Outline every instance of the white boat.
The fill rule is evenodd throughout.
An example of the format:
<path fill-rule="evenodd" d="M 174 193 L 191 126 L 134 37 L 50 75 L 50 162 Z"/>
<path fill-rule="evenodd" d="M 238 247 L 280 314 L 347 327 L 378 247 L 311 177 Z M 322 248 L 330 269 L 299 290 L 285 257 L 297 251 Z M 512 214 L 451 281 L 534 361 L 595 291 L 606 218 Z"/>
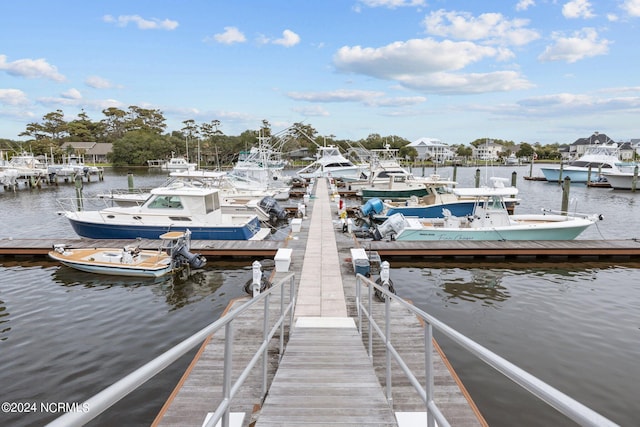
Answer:
<path fill-rule="evenodd" d="M 559 165 L 545 166 L 540 168 L 547 181 L 554 182 L 562 181 L 565 177 L 569 177 L 572 183 L 586 183 L 589 179 L 589 174 L 591 174 L 591 181 L 597 181 L 599 172 L 620 172 L 619 166 L 621 162 L 619 155 L 619 149 L 617 144 L 595 144 L 589 147 L 580 158 L 565 165 Z"/>
<path fill-rule="evenodd" d="M 349 190 L 359 190 L 366 187 L 376 186 L 380 185 L 384 186 L 388 184 L 390 176 L 404 176 L 408 179 L 416 179 L 410 172 L 403 168 L 397 158 L 399 149 L 392 149 L 387 144 L 384 149 L 373 149 L 368 151 L 369 158 L 367 165 L 368 170 L 365 178 L 353 181 L 350 181 L 346 184 Z"/>
<path fill-rule="evenodd" d="M 401 212 L 391 216 L 372 232 L 374 240 L 390 239 L 401 241 L 494 240 L 506 241 L 517 240 L 573 240 L 584 230 L 602 218 L 597 215 L 564 215 L 559 213 L 525 214 L 509 215 L 505 202 L 505 198 L 514 196 L 514 188 L 465 188 L 453 190 L 458 197 L 475 197 L 476 201 L 472 215 L 465 217 L 455 217 L 444 211 L 444 218 L 421 219 L 416 217 L 405 217 Z"/>
<path fill-rule="evenodd" d="M 123 248 L 71 248 L 64 244 L 55 244 L 53 250 L 48 253 L 49 257 L 65 265 L 78 270 L 94 273 L 123 276 L 142 277 L 159 277 L 173 272 L 182 268 L 187 264 L 193 268 L 202 268 L 206 262 L 205 257 L 189 252 L 190 232 L 169 232 L 159 236 L 163 243 L 157 250 L 141 250 L 138 246 L 128 245 Z"/>
<path fill-rule="evenodd" d="M 46 177 L 48 174 L 46 165 L 33 155 L 29 153 L 24 152 L 22 153 L 11 157 L 11 158 L 4 166 L 0 167 L 0 170 L 12 169 L 16 171 L 19 177 L 24 178 L 31 178 Z"/>
<path fill-rule="evenodd" d="M 262 189 L 243 190 L 238 188 L 226 173 L 222 172 L 197 170 L 198 171 L 179 171 L 170 173 L 170 179 L 160 187 L 183 185 L 204 188 L 212 188 L 220 190 L 222 214 L 256 214 L 261 222 L 273 225 L 287 217 L 286 211 L 275 202 L 275 192 Z M 151 195 L 152 189 L 113 189 L 106 193 L 98 193 L 97 197 L 119 206 L 141 206 Z"/>
<path fill-rule="evenodd" d="M 253 147 L 247 152 L 240 153 L 239 159 L 228 174 L 228 178 L 236 189 L 250 191 L 268 191 L 273 193 L 273 197 L 278 200 L 286 200 L 290 197 L 291 183 L 291 177 L 286 176 L 282 173 L 286 162 L 282 159 L 281 151 L 274 147 L 270 142 L 270 138 L 266 137 L 258 137 L 258 147 Z"/>
<path fill-rule="evenodd" d="M 616 172 L 611 171 L 603 172 L 603 174 L 612 189 L 623 190 L 640 189 L 640 182 L 638 175 L 637 166 L 624 166 L 620 167 L 620 171 Z"/>
<path fill-rule="evenodd" d="M 69 177 L 79 175 L 87 176 L 88 175 L 96 175 L 104 171 L 101 167 L 86 165 L 82 156 L 74 155 L 68 155 L 62 157 L 62 162 L 57 164 L 50 164 L 46 167 L 49 174 L 55 174 L 56 176 Z"/>
<path fill-rule="evenodd" d="M 83 237 L 99 239 L 129 239 L 142 238 L 153 239 L 166 232 L 191 230 L 192 239 L 205 240 L 263 240 L 270 232 L 269 228 L 261 228 L 259 219 L 254 212 L 228 214 L 223 212 L 220 193 L 218 189 L 188 186 L 183 183 L 177 183 L 171 186 L 154 188 L 151 192 L 151 196 L 140 206 L 123 207 L 119 206 L 107 207 L 97 210 L 78 210 L 75 199 L 62 199 L 58 201 L 62 208 L 60 214 L 66 217 L 77 234 Z"/>
<path fill-rule="evenodd" d="M 176 157 L 172 156 L 167 162 L 164 163 L 159 167 L 163 170 L 169 171 L 188 170 L 196 170 L 196 163 L 191 163 L 184 157 Z"/>
<path fill-rule="evenodd" d="M 332 145 L 327 146 L 318 146 L 317 160 L 296 172 L 297 176 L 306 179 L 325 177 L 340 179 L 344 181 L 354 181 L 367 178 L 360 166 L 356 165 L 341 154 L 338 147 Z"/>

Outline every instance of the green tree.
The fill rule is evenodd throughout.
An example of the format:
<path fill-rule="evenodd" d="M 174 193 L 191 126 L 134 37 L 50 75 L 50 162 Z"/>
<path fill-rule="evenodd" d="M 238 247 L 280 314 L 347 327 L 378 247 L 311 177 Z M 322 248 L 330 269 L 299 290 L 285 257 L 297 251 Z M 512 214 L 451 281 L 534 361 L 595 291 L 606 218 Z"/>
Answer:
<path fill-rule="evenodd" d="M 165 158 L 167 154 L 171 151 L 172 145 L 167 135 L 158 135 L 157 133 L 143 130 L 128 131 L 124 136 L 113 143 L 113 150 L 111 160 L 114 166 L 119 166 L 134 165 L 141 166 L 146 165 L 146 161 L 150 159 Z"/>

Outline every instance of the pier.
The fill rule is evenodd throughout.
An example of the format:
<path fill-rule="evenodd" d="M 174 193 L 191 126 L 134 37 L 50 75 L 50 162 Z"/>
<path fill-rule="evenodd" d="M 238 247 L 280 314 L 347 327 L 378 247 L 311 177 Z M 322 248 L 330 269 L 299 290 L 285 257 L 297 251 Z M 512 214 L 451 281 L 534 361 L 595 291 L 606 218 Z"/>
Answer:
<path fill-rule="evenodd" d="M 363 342 L 368 335 L 361 336 L 356 328 L 355 287 L 356 279 L 350 256 L 355 241 L 347 234 L 340 233 L 341 225 L 337 223 L 325 180 L 319 180 L 311 203 L 311 216 L 303 221 L 302 229 L 286 242 L 286 247 L 291 250 L 291 269 L 295 274 L 298 295 L 294 315 L 294 322 L 284 354 L 279 364 L 270 359 L 268 365 L 269 386 L 264 402 L 260 402 L 259 375 L 250 376 L 231 405 L 231 425 L 264 427 L 287 425 L 353 425 L 400 426 L 426 423 L 425 406 L 401 372 L 393 370 L 393 405 L 389 404 L 385 388 L 384 343 L 375 340 L 373 359 L 369 358 Z M 222 342 L 225 338 L 214 334 L 202 347 L 153 424 L 158 427 L 181 426 L 200 426 L 222 397 L 221 385 Z M 445 416 L 459 426 L 482 426 L 486 424 L 440 351 L 436 350 L 432 356 L 435 360 L 435 399 Z M 399 350 L 412 366 L 424 366 L 424 327 L 415 316 L 400 307 L 394 307 L 392 333 L 399 338 Z M 235 346 L 254 347 L 259 338 L 259 321 L 246 320 L 244 330 L 234 333 Z M 384 304 L 379 302 L 374 309 L 384 311 Z M 275 271 L 273 280 L 287 273 Z"/>

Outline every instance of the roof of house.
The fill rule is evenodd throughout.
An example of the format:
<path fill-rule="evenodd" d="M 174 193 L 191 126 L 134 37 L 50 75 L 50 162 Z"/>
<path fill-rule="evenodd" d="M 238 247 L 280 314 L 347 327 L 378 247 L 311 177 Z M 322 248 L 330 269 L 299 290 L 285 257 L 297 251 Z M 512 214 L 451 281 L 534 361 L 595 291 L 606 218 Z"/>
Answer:
<path fill-rule="evenodd" d="M 66 142 L 62 144 L 62 148 L 65 149 L 70 146 L 77 150 L 78 149 L 85 150 L 85 153 L 89 155 L 105 155 L 112 152 L 113 147 L 113 143 L 85 142 Z"/>

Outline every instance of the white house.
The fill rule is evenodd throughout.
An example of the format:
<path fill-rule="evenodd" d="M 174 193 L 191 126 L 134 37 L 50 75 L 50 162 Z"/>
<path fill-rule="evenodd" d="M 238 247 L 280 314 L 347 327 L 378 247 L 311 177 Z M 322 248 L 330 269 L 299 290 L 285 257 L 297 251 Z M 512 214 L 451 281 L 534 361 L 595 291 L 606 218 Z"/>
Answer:
<path fill-rule="evenodd" d="M 499 153 L 504 151 L 505 147 L 499 144 L 494 143 L 490 141 L 488 141 L 473 148 L 472 157 L 479 160 L 498 160 L 500 157 Z"/>
<path fill-rule="evenodd" d="M 418 154 L 418 158 L 423 159 L 431 159 L 436 162 L 441 163 L 447 160 L 451 160 L 455 155 L 448 145 L 440 141 L 439 139 L 423 137 L 409 144 L 408 146 L 415 148 Z"/>

